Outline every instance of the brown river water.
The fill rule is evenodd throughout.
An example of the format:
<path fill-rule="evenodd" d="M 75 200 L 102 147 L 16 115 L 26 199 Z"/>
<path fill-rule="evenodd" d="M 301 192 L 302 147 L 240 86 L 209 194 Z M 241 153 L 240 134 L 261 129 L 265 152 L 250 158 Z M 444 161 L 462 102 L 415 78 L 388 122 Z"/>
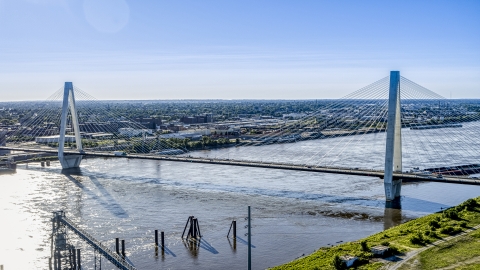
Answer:
<path fill-rule="evenodd" d="M 401 210 L 385 208 L 382 179 L 367 177 L 240 167 L 127 159 L 94 159 L 83 160 L 80 170 L 63 174 L 59 162 L 52 162 L 51 167 L 42 167 L 37 163 L 19 165 L 16 174 L 0 175 L 0 264 L 6 269 L 49 269 L 50 245 L 52 211 L 64 210 L 66 215 L 104 244 L 114 250 L 116 236 L 125 239 L 127 256 L 138 269 L 245 269 L 247 264 L 247 245 L 246 226 L 247 206 L 252 206 L 252 269 L 262 269 L 281 264 L 310 253 L 321 247 L 359 239 L 410 219 L 434 212 L 480 195 L 480 186 L 425 182 L 404 184 L 402 188 Z M 253 150 L 234 148 L 192 153 L 190 155 L 254 159 L 266 158 L 254 153 L 271 150 L 282 154 L 275 155 L 277 161 L 288 161 L 294 158 L 312 158 L 308 153 L 338 142 L 334 139 L 299 142 L 280 146 L 260 146 Z M 356 142 L 341 160 L 329 160 L 340 165 L 379 168 L 383 160 L 382 146 L 366 148 L 361 142 Z M 187 219 L 191 215 L 197 216 L 203 237 L 198 248 L 194 250 L 180 239 Z M 69 240 L 82 250 L 83 269 L 94 269 L 94 250 L 69 232 Z M 153 243 L 155 229 L 165 231 L 167 252 L 156 256 Z M 405 144 L 404 159 L 405 168 L 414 166 L 419 156 Z M 226 237 L 232 219 L 237 220 L 237 241 Z M 385 140 L 382 134 L 368 134 L 365 143 Z M 115 269 L 104 258 L 101 269 Z M 444 159 L 456 153 L 446 151 Z M 431 131 L 424 131 L 427 139 Z"/>

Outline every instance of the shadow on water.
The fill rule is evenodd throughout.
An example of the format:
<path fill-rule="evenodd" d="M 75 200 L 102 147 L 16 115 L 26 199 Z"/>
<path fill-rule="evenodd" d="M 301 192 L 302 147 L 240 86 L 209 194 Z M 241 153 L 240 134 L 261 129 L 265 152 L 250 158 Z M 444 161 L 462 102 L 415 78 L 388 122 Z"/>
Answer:
<path fill-rule="evenodd" d="M 81 168 L 73 168 L 71 169 L 64 169 L 60 172 L 64 175 L 73 183 L 88 195 L 95 200 L 99 201 L 100 205 L 104 206 L 108 210 L 114 215 L 120 218 L 128 218 L 129 216 L 127 212 L 120 206 L 110 194 L 103 186 L 96 177 L 89 176 L 83 174 Z M 72 176 L 81 176 L 88 177 L 101 193 L 101 196 L 99 196 L 92 191 L 85 187 L 83 183 L 79 180 Z"/>
<path fill-rule="evenodd" d="M 448 205 L 440 203 L 433 202 L 431 201 L 414 198 L 406 196 L 402 196 L 401 204 L 401 208 L 404 210 L 416 211 L 421 212 L 425 212 L 432 213 L 440 211 L 445 208 L 451 207 L 453 205 Z"/>
<path fill-rule="evenodd" d="M 218 254 L 219 252 L 207 241 L 204 238 L 196 239 L 189 238 L 189 239 L 182 240 L 186 248 L 190 251 L 191 255 L 195 257 L 198 256 L 199 250 L 201 248 L 206 250 L 213 254 Z"/>
<path fill-rule="evenodd" d="M 238 239 L 239 243 L 241 243 L 247 246 L 248 246 L 248 242 L 243 239 L 242 238 L 237 236 L 237 241 Z M 255 248 L 257 247 L 253 245 L 253 244 L 249 245 L 253 248 Z"/>
<path fill-rule="evenodd" d="M 231 241 L 229 237 L 227 237 L 228 242 L 231 248 L 234 253 L 236 252 L 237 241 L 236 238 L 232 238 L 232 239 Z M 233 240 L 233 244 L 232 246 L 232 242 Z"/>
<path fill-rule="evenodd" d="M 194 258 L 196 258 L 197 257 L 199 253 L 200 241 L 195 240 L 191 239 L 186 239 L 186 240 L 182 238 L 182 242 L 189 252 L 190 255 Z"/>
<path fill-rule="evenodd" d="M 133 266 L 135 266 L 133 262 L 127 257 L 124 257 L 127 262 Z"/>
<path fill-rule="evenodd" d="M 403 196 L 400 198 L 398 198 L 392 201 L 385 201 L 384 220 L 384 230 L 401 224 L 403 220 L 402 215 L 402 210 L 425 212 L 432 213 L 440 211 L 443 209 L 450 207 L 450 206 L 443 204 L 433 202 L 409 197 Z"/>
<path fill-rule="evenodd" d="M 155 256 L 158 256 L 159 249 L 161 250 L 162 256 L 167 255 L 171 255 L 172 257 L 176 257 L 176 254 L 172 252 L 169 248 L 165 247 L 161 248 L 157 247 L 155 249 Z"/>
<path fill-rule="evenodd" d="M 388 209 L 402 209 L 402 205 L 401 204 L 402 199 L 403 198 L 399 197 L 391 201 L 385 201 L 385 208 Z"/>
<path fill-rule="evenodd" d="M 209 243 L 203 238 L 202 238 L 199 240 L 200 244 L 200 248 L 202 248 L 212 253 L 213 254 L 218 254 L 219 252 Z"/>

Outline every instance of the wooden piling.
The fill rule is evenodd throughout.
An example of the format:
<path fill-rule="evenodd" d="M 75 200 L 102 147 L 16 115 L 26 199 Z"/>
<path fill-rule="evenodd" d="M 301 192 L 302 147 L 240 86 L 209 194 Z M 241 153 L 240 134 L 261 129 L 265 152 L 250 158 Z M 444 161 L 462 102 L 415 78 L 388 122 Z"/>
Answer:
<path fill-rule="evenodd" d="M 81 269 L 81 253 L 80 249 L 77 249 L 77 269 Z"/>
<path fill-rule="evenodd" d="M 190 221 L 191 216 L 190 218 L 189 216 L 189 220 L 188 218 L 184 229 L 184 230 L 182 234 L 182 240 L 184 236 L 184 235 Z M 190 231 L 187 233 L 187 237 L 188 239 L 188 235 Z"/>
<path fill-rule="evenodd" d="M 236 222 L 234 219 L 231 223 L 231 224 L 229 228 L 229 230 L 227 234 L 227 237 L 229 237 L 230 233 L 232 230 L 233 228 L 233 238 L 236 238 Z"/>
<path fill-rule="evenodd" d="M 164 231 L 161 231 L 161 243 L 162 251 L 163 253 L 165 248 L 164 235 Z"/>
<path fill-rule="evenodd" d="M 75 249 L 69 249 L 69 255 L 68 253 L 69 258 L 68 256 L 69 260 L 69 265 L 72 270 L 73 268 L 73 263 L 74 265 L 72 251 L 73 250 Z M 55 262 L 55 266 L 56 266 L 55 270 L 57 270 L 57 268 L 60 269 L 62 269 L 57 267 L 57 262 Z M 58 258 L 58 256 L 55 257 Z"/>
<path fill-rule="evenodd" d="M 158 230 L 155 230 L 155 247 L 158 247 Z"/>
<path fill-rule="evenodd" d="M 77 269 L 76 255 L 76 251 L 75 249 L 71 249 L 72 257 L 73 265 L 73 269 Z"/>
<path fill-rule="evenodd" d="M 197 237 L 197 218 L 193 218 L 193 223 L 192 221 L 193 225 L 193 233 L 192 237 L 196 239 Z"/>
<path fill-rule="evenodd" d="M 233 229 L 233 238 L 236 238 L 236 220 L 234 220 L 232 221 Z"/>
<path fill-rule="evenodd" d="M 189 219 L 190 227 L 189 231 L 187 235 L 187 239 L 189 237 L 193 237 L 193 220 L 194 216 L 190 216 Z"/>
<path fill-rule="evenodd" d="M 193 216 L 189 216 L 189 217 L 185 226 L 184 230 L 182 234 L 182 238 L 183 238 L 187 228 L 188 226 L 189 228 L 186 239 L 187 238 L 191 237 L 192 238 L 197 238 L 201 237 L 201 233 L 200 231 L 198 219 Z M 190 227 L 189 225 L 190 223 Z"/>
<path fill-rule="evenodd" d="M 61 259 L 62 257 L 60 252 L 58 251 L 57 250 L 54 256 L 56 257 L 56 261 L 53 263 L 56 265 L 56 269 L 61 269 Z"/>
<path fill-rule="evenodd" d="M 125 257 L 125 240 L 123 239 L 121 240 L 122 250 L 122 256 Z"/>
<path fill-rule="evenodd" d="M 41 167 L 45 167 L 45 162 L 43 161 L 41 161 Z"/>
<path fill-rule="evenodd" d="M 200 230 L 198 219 L 196 220 L 196 224 L 198 236 L 200 239 L 202 236 Z"/>
<path fill-rule="evenodd" d="M 116 244 L 116 252 L 119 256 L 120 255 L 119 246 L 119 238 L 115 238 Z"/>

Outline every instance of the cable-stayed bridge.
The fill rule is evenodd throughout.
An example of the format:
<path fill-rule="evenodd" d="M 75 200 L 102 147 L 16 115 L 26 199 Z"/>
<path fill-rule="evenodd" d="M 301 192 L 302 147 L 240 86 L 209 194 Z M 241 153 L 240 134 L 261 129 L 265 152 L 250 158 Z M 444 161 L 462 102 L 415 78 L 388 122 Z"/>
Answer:
<path fill-rule="evenodd" d="M 397 72 L 392 72 L 389 76 L 354 92 L 339 100 L 323 101 L 318 110 L 304 113 L 293 119 L 287 119 L 268 124 L 260 124 L 262 128 L 254 130 L 244 123 L 242 128 L 247 134 L 233 147 L 211 152 L 208 157 L 197 151 L 192 151 L 192 145 L 207 145 L 210 139 L 206 136 L 196 143 L 187 139 L 166 138 L 147 129 L 139 122 L 128 118 L 113 105 L 99 106 L 101 102 L 69 83 L 50 97 L 44 104 L 43 109 L 25 115 L 18 128 L 4 132 L 4 149 L 23 151 L 45 152 L 57 155 L 64 168 L 79 167 L 83 156 L 121 157 L 268 168 L 370 176 L 384 178 L 386 199 L 391 200 L 400 196 L 401 181 L 416 181 L 421 180 L 473 184 L 480 184 L 468 175 L 480 173 L 480 143 L 478 139 L 480 108 L 467 102 L 459 104 L 445 98 L 403 77 Z"/>

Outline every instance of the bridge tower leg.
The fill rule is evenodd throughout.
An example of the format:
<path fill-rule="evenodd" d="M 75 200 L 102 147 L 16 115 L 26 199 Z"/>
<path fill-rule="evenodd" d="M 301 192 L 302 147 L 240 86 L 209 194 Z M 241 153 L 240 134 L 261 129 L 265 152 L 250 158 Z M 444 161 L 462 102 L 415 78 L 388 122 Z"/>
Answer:
<path fill-rule="evenodd" d="M 385 195 L 388 202 L 400 197 L 402 180 L 393 178 L 393 172 L 402 172 L 402 158 L 401 135 L 401 115 L 400 92 L 400 71 L 391 71 L 390 76 L 388 111 L 387 126 L 386 149 L 384 179 Z"/>
<path fill-rule="evenodd" d="M 67 120 L 68 110 L 70 109 L 71 116 L 72 122 L 72 127 L 74 131 L 75 137 L 76 147 L 78 151 L 82 151 L 82 145 L 77 114 L 75 103 L 74 91 L 72 82 L 65 82 L 64 90 L 64 94 L 61 119 L 60 132 L 58 153 L 58 157 L 63 169 L 74 168 L 79 167 L 82 159 L 82 155 L 64 155 L 65 136 Z"/>

